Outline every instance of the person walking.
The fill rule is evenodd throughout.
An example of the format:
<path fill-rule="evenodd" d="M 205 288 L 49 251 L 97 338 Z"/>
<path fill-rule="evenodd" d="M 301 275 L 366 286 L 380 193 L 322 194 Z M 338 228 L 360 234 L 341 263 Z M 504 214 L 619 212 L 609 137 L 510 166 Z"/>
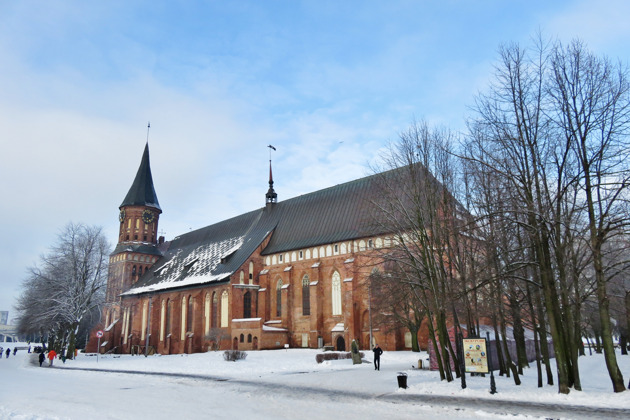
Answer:
<path fill-rule="evenodd" d="M 18 349 L 16 346 L 13 351 L 13 355 L 15 356 L 18 350 Z"/>
<path fill-rule="evenodd" d="M 373 349 L 374 357 L 374 362 L 375 370 L 379 370 L 380 372 L 380 357 L 383 352 L 381 348 L 376 343 Z"/>
<path fill-rule="evenodd" d="M 5 355 L 6 353 L 6 358 L 10 358 L 9 357 L 11 350 L 10 348 L 7 348 L 6 352 Z"/>
<path fill-rule="evenodd" d="M 48 353 L 49 365 L 51 368 L 53 365 L 53 361 L 57 354 L 54 350 L 50 350 Z"/>
<path fill-rule="evenodd" d="M 39 362 L 40 368 L 45 360 L 45 356 L 43 352 L 43 351 L 39 353 Z"/>

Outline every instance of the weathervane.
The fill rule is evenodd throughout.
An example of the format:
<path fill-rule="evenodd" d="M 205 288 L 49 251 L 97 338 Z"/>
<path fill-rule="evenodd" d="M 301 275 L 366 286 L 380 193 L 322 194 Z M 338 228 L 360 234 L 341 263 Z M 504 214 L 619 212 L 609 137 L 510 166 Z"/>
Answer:
<path fill-rule="evenodd" d="M 149 135 L 150 125 L 150 121 L 148 122 L 147 131 L 147 142 L 148 144 Z"/>

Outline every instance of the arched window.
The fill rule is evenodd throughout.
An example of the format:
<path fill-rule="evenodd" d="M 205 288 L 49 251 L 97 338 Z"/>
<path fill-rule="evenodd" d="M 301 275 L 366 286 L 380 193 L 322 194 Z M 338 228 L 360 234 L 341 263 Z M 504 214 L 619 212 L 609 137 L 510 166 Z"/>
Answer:
<path fill-rule="evenodd" d="M 247 342 L 250 343 L 252 342 L 252 335 L 250 334 L 248 334 L 247 338 Z"/>
<path fill-rule="evenodd" d="M 244 284 L 244 272 L 241 270 L 239 274 L 239 284 Z"/>
<path fill-rule="evenodd" d="M 310 315 L 310 290 L 309 288 L 310 284 L 310 280 L 308 275 L 304 275 L 302 282 L 302 299 L 303 315 L 307 316 Z"/>
<path fill-rule="evenodd" d="M 187 321 L 187 326 L 186 331 L 188 332 L 192 332 L 193 330 L 193 306 L 194 302 L 192 296 L 188 296 L 188 300 Z"/>
<path fill-rule="evenodd" d="M 243 343 L 244 341 L 244 334 L 240 334 L 240 342 Z"/>
<path fill-rule="evenodd" d="M 148 317 L 148 307 L 149 303 L 150 302 L 146 301 L 143 303 L 142 312 L 142 320 L 141 331 L 141 335 L 140 339 L 143 340 L 145 339 L 146 329 L 147 331 Z"/>
<path fill-rule="evenodd" d="M 167 304 L 166 315 L 166 334 L 167 338 L 171 333 L 172 329 L 172 310 L 173 302 L 172 300 L 168 300 Z"/>
<path fill-rule="evenodd" d="M 331 286 L 332 294 L 332 315 L 342 315 L 341 285 L 341 281 L 339 273 L 335 271 L 332 276 L 332 288 Z"/>
<path fill-rule="evenodd" d="M 186 335 L 187 319 L 187 299 L 184 295 L 181 300 L 181 313 L 180 334 L 180 338 L 182 341 L 185 340 Z"/>
<path fill-rule="evenodd" d="M 132 276 L 136 276 L 137 268 L 135 264 L 132 269 Z"/>
<path fill-rule="evenodd" d="M 249 265 L 249 284 L 253 284 L 253 276 L 254 266 L 253 262 L 250 262 Z"/>
<path fill-rule="evenodd" d="M 206 293 L 205 297 L 204 306 L 204 318 L 205 330 L 206 336 L 209 332 L 210 326 L 210 324 L 211 298 L 209 293 Z"/>
<path fill-rule="evenodd" d="M 143 267 L 141 266 L 139 266 L 138 271 L 138 276 L 142 276 Z"/>
<path fill-rule="evenodd" d="M 161 304 L 160 323 L 160 341 L 163 341 L 165 336 L 166 320 L 166 300 L 162 300 Z"/>
<path fill-rule="evenodd" d="M 217 325 L 218 315 L 218 297 L 216 293 L 217 292 L 213 292 L 212 297 L 211 319 L 211 328 L 217 328 L 218 324 Z"/>
<path fill-rule="evenodd" d="M 228 293 L 227 291 L 223 291 L 221 298 L 221 327 L 226 328 L 224 327 L 228 327 L 228 312 L 229 306 L 228 308 L 229 302 Z"/>
<path fill-rule="evenodd" d="M 251 295 L 249 291 L 248 291 L 244 294 L 243 301 L 243 317 L 246 318 L 251 318 Z"/>
<path fill-rule="evenodd" d="M 283 283 L 282 284 L 282 279 L 279 279 L 277 283 L 276 292 L 276 316 L 281 317 L 282 313 L 282 294 L 281 296 L 282 291 L 282 287 Z"/>

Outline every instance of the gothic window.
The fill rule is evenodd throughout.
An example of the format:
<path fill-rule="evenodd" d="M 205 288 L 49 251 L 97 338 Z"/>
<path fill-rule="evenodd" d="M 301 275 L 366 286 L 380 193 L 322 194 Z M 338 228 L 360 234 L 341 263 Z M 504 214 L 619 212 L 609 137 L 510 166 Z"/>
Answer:
<path fill-rule="evenodd" d="M 227 291 L 223 291 L 221 298 L 221 327 L 228 327 L 228 312 L 229 306 L 228 308 L 229 303 L 228 300 L 229 300 Z"/>
<path fill-rule="evenodd" d="M 194 302 L 192 296 L 188 296 L 188 301 L 187 318 L 186 316 L 187 322 L 187 326 L 186 331 L 188 332 L 192 332 L 193 330 L 193 306 Z"/>
<path fill-rule="evenodd" d="M 243 317 L 246 318 L 251 318 L 251 295 L 249 291 L 248 291 L 244 294 L 243 303 Z"/>
<path fill-rule="evenodd" d="M 239 274 L 239 284 L 244 284 L 244 272 L 241 270 Z"/>
<path fill-rule="evenodd" d="M 163 341 L 165 336 L 166 316 L 166 301 L 162 300 L 161 304 L 160 325 L 160 341 Z"/>
<path fill-rule="evenodd" d="M 310 291 L 309 287 L 310 283 L 310 280 L 308 275 L 304 275 L 303 279 L 302 280 L 302 297 L 303 315 L 308 316 L 306 315 L 310 315 Z"/>
<path fill-rule="evenodd" d="M 341 286 L 341 281 L 339 273 L 335 271 L 332 276 L 332 285 L 331 289 L 332 293 L 332 315 L 342 315 Z"/>
<path fill-rule="evenodd" d="M 211 301 L 210 294 L 206 292 L 205 299 L 204 308 L 205 326 L 205 330 L 206 334 L 208 334 L 210 327 L 210 317 Z"/>
<path fill-rule="evenodd" d="M 282 314 L 282 294 L 281 296 L 282 290 L 282 281 L 280 278 L 277 283 L 276 292 L 276 316 L 280 317 Z"/>
<path fill-rule="evenodd" d="M 253 262 L 250 262 L 249 265 L 249 284 L 253 284 L 253 276 L 254 266 Z"/>
<path fill-rule="evenodd" d="M 135 264 L 132 269 L 132 276 L 136 276 L 137 270 L 137 268 Z"/>
<path fill-rule="evenodd" d="M 139 266 L 138 272 L 138 276 L 141 276 L 142 274 L 142 266 Z"/>
<path fill-rule="evenodd" d="M 182 341 L 185 340 L 186 335 L 187 319 L 187 299 L 184 295 L 181 300 L 181 313 L 180 334 L 180 338 Z"/>
<path fill-rule="evenodd" d="M 172 311 L 173 301 L 169 299 L 166 306 L 167 307 L 166 312 L 166 335 L 167 337 L 171 334 L 172 330 Z"/>
<path fill-rule="evenodd" d="M 240 342 L 243 343 L 244 341 L 244 334 L 240 334 Z"/>
<path fill-rule="evenodd" d="M 213 292 L 212 297 L 211 319 L 211 327 L 215 329 L 218 325 L 217 326 L 218 310 L 218 297 L 216 293 L 217 292 Z"/>
<path fill-rule="evenodd" d="M 145 301 L 143 305 L 142 312 L 142 317 L 141 336 L 141 340 L 144 340 L 145 338 L 146 331 L 147 327 L 147 323 L 148 319 L 147 320 L 148 312 L 148 301 Z"/>
<path fill-rule="evenodd" d="M 248 334 L 247 338 L 247 342 L 250 343 L 252 342 L 252 335 L 250 334 Z"/>

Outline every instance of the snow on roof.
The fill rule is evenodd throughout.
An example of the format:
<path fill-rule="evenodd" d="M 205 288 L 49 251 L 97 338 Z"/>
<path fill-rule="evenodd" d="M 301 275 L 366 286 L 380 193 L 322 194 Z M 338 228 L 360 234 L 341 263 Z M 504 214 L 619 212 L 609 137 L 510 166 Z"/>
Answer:
<path fill-rule="evenodd" d="M 267 325 L 263 325 L 262 330 L 265 331 L 280 332 L 284 332 L 288 331 L 287 329 L 283 328 L 276 327 L 272 327 Z"/>
<path fill-rule="evenodd" d="M 259 321 L 263 319 L 259 317 L 257 318 L 248 318 L 232 319 L 232 322 L 237 322 L 254 321 Z"/>
<path fill-rule="evenodd" d="M 335 327 L 330 331 L 335 332 L 343 332 L 344 330 L 344 324 L 343 322 L 335 325 Z"/>
<path fill-rule="evenodd" d="M 115 319 L 111 324 L 104 329 L 104 331 L 110 331 L 113 326 L 117 323 L 119 319 Z"/>
<path fill-rule="evenodd" d="M 203 284 L 224 279 L 233 273 L 220 270 L 215 271 L 225 258 L 236 252 L 243 244 L 244 236 L 239 236 L 213 242 L 201 243 L 190 252 L 185 252 L 183 248 L 179 248 L 163 265 L 156 264 L 153 281 L 147 285 L 132 288 L 122 295 L 132 295 L 178 287 Z"/>

